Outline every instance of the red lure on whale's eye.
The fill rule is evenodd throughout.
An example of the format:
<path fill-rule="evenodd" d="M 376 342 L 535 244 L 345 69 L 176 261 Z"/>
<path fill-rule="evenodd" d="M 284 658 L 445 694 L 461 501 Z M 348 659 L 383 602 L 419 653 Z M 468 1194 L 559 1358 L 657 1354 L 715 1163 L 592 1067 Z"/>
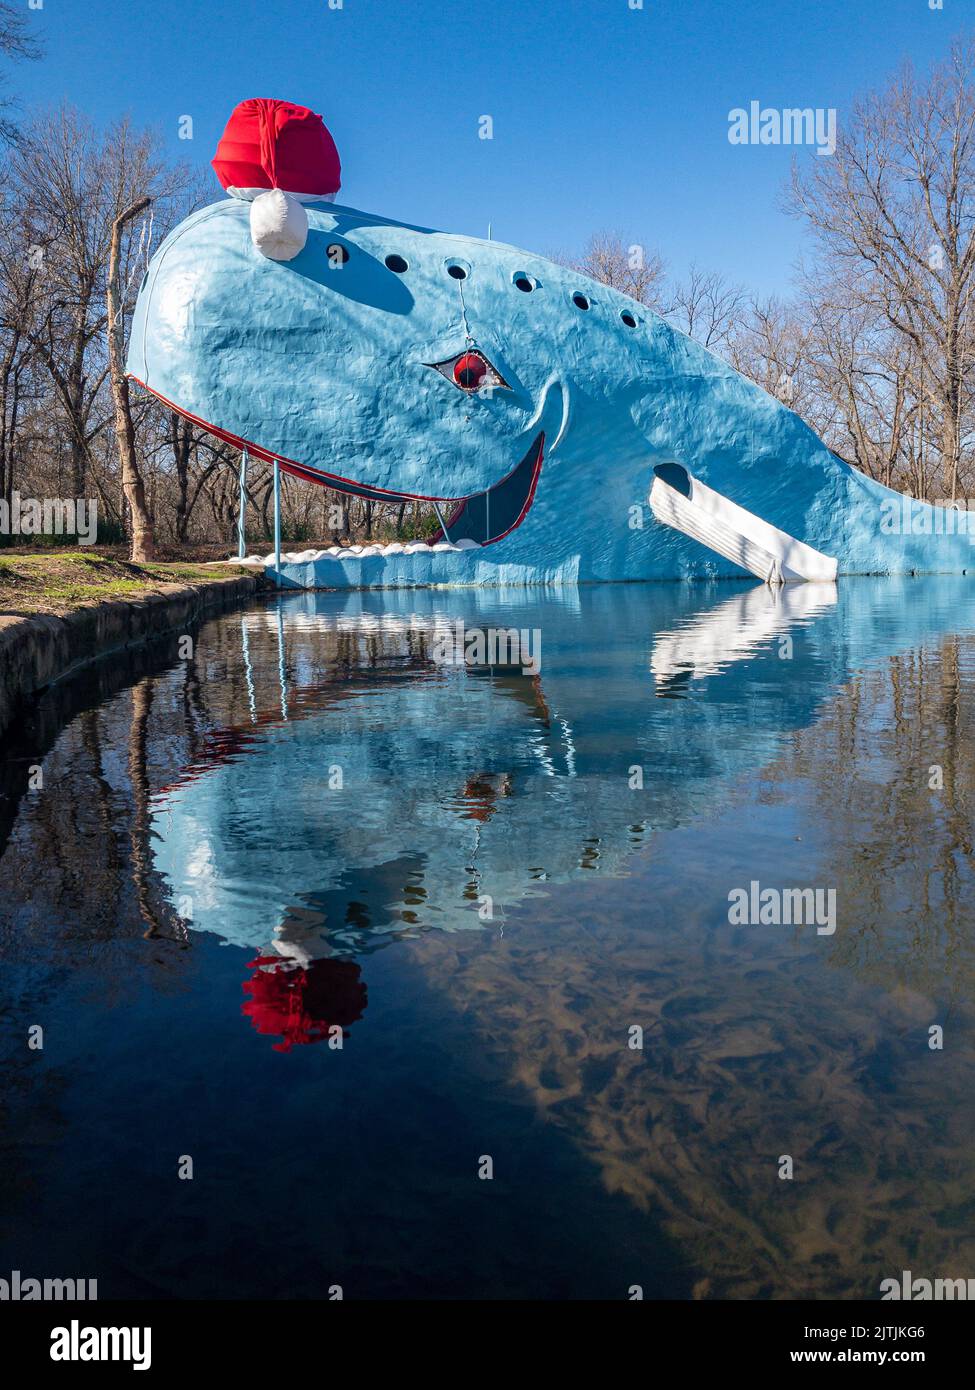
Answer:
<path fill-rule="evenodd" d="M 455 386 L 470 395 L 501 389 L 510 391 L 508 384 L 481 349 L 470 346 L 458 355 L 435 363 L 425 364 L 438 372 Z"/>
<path fill-rule="evenodd" d="M 479 388 L 488 372 L 488 366 L 483 357 L 476 353 L 468 352 L 459 357 L 454 365 L 453 374 L 455 382 L 463 389 L 473 391 Z"/>

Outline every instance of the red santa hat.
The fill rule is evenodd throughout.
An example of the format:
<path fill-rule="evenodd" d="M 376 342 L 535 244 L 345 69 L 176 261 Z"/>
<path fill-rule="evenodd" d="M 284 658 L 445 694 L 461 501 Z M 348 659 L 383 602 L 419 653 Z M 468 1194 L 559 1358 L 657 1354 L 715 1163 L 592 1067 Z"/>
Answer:
<path fill-rule="evenodd" d="M 320 115 L 305 107 L 273 99 L 250 99 L 238 105 L 232 113 L 212 164 L 224 189 L 233 196 L 252 199 L 250 213 L 251 242 L 269 260 L 290 261 L 302 252 L 307 241 L 308 221 L 302 202 L 333 198 L 341 183 L 341 167 L 337 148 Z"/>
<path fill-rule="evenodd" d="M 224 190 L 236 192 L 277 189 L 307 198 L 333 197 L 341 185 L 341 166 L 337 148 L 321 116 L 306 107 L 281 100 L 256 98 L 244 101 L 235 108 L 220 141 L 212 163 Z"/>

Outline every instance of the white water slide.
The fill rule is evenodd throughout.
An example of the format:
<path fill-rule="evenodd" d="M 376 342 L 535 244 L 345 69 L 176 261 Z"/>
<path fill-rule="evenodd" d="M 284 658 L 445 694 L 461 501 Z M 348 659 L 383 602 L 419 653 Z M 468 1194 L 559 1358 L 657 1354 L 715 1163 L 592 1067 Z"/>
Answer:
<path fill-rule="evenodd" d="M 653 468 L 655 476 L 649 495 L 649 504 L 657 520 L 689 536 L 770 585 L 796 581 L 836 581 L 838 559 L 823 554 L 763 520 L 697 480 L 680 464 L 666 463 Z"/>

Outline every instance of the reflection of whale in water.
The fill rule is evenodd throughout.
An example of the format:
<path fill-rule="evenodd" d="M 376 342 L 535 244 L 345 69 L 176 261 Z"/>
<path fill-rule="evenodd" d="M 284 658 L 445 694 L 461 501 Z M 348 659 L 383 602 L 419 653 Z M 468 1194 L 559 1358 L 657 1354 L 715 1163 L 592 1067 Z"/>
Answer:
<path fill-rule="evenodd" d="M 630 856 L 652 830 L 680 825 L 717 806 L 737 776 L 772 761 L 787 733 L 810 722 L 820 704 L 869 652 L 893 649 L 949 626 L 969 590 L 963 577 L 929 590 L 910 581 L 845 586 L 840 604 L 817 614 L 808 610 L 789 627 L 793 649 L 787 661 L 777 649 L 787 610 L 767 615 L 765 591 L 741 595 L 686 621 L 698 597 L 682 589 L 654 595 L 657 615 L 649 619 L 646 591 L 573 591 L 573 599 L 498 603 L 496 594 L 303 595 L 244 617 L 254 698 L 248 739 L 229 740 L 231 757 L 196 766 L 153 800 L 154 859 L 189 924 L 246 947 L 286 952 L 295 937 L 305 958 L 370 950 L 378 941 L 430 930 L 481 929 L 548 884 L 623 872 Z M 543 639 L 541 685 L 516 672 L 437 665 L 431 635 L 457 621 L 537 628 Z M 655 702 L 648 664 L 657 680 L 679 666 L 687 673 L 689 700 Z M 715 623 L 727 636 L 724 662 L 714 650 Z M 613 639 L 600 651 L 592 634 L 610 631 Z"/>

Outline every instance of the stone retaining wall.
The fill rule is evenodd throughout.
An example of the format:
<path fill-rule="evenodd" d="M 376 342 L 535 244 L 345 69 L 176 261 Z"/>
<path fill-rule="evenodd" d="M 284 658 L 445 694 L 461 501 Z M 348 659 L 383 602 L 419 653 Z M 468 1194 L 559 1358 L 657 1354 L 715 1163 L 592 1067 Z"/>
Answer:
<path fill-rule="evenodd" d="M 20 706 L 45 687 L 91 661 L 165 633 L 187 629 L 206 615 L 241 605 L 256 594 L 264 577 L 247 575 L 201 584 L 168 586 L 166 590 L 130 600 L 117 599 L 80 608 L 62 617 L 49 615 L 7 616 L 0 614 L 0 736 L 5 731 Z"/>

